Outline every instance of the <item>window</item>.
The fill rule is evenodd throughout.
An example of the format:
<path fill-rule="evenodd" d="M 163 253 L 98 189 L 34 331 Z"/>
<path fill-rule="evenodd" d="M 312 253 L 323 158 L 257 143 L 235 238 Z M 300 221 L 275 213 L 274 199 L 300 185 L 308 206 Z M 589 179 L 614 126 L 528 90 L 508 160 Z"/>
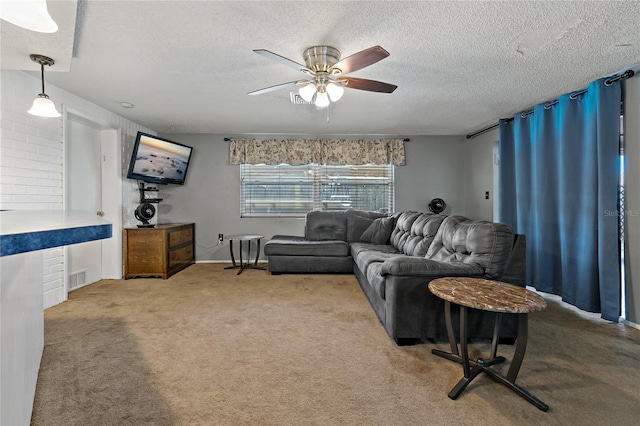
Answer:
<path fill-rule="evenodd" d="M 392 165 L 371 165 L 349 166 L 316 165 L 292 166 L 284 164 L 278 165 L 253 165 L 241 164 L 240 168 L 241 188 L 241 217 L 302 217 L 310 210 L 336 210 L 355 209 L 373 211 L 389 212 L 394 210 L 394 169 Z"/>

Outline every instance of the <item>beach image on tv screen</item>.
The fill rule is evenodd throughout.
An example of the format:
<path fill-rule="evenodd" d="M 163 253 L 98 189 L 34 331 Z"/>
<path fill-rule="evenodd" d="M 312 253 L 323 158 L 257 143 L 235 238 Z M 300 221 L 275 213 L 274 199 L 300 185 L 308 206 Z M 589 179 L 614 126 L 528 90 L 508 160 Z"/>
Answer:
<path fill-rule="evenodd" d="M 182 146 L 155 139 L 142 135 L 141 137 L 133 172 L 138 174 L 155 176 L 162 178 L 183 180 L 185 176 L 187 163 L 191 149 L 187 147 Z"/>

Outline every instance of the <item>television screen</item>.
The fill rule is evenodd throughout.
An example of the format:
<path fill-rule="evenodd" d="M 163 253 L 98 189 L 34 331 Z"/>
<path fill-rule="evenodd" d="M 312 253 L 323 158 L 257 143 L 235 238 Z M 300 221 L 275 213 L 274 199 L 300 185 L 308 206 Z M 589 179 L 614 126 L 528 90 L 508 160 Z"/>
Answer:
<path fill-rule="evenodd" d="M 131 179 L 137 179 L 145 182 L 165 184 L 184 184 L 193 148 L 173 141 L 141 132 L 138 132 L 136 139 L 128 172 L 127 177 Z"/>

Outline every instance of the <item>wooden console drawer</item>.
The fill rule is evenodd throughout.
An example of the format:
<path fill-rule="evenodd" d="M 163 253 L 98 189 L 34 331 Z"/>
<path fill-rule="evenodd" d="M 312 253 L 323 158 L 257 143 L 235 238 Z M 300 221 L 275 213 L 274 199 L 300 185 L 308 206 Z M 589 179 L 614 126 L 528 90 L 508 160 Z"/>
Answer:
<path fill-rule="evenodd" d="M 125 269 L 125 279 L 137 277 L 160 277 L 165 279 L 194 263 L 195 259 L 194 223 L 187 224 L 173 224 L 159 225 L 153 228 L 124 228 L 123 246 Z"/>
<path fill-rule="evenodd" d="M 186 243 L 191 243 L 193 239 L 192 227 L 185 227 L 187 228 L 177 230 L 173 230 L 169 232 L 169 247 L 173 248 Z"/>
<path fill-rule="evenodd" d="M 185 262 L 191 262 L 193 258 L 193 250 L 191 246 L 187 246 L 182 248 L 170 251 L 169 256 L 169 268 L 175 267 L 177 265 L 181 264 Z"/>

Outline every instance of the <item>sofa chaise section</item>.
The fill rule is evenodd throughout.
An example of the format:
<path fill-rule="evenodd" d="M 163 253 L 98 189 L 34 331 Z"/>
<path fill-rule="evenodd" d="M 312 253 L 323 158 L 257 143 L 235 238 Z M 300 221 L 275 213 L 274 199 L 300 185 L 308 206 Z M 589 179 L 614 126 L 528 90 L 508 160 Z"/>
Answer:
<path fill-rule="evenodd" d="M 264 252 L 268 259 L 269 270 L 272 274 L 291 273 L 353 273 L 353 261 L 350 250 L 350 243 L 359 241 L 362 234 L 376 218 L 387 216 L 383 213 L 355 210 L 345 210 L 341 211 L 312 211 L 307 214 L 305 220 L 305 237 L 284 235 L 276 235 L 264 244 Z"/>

